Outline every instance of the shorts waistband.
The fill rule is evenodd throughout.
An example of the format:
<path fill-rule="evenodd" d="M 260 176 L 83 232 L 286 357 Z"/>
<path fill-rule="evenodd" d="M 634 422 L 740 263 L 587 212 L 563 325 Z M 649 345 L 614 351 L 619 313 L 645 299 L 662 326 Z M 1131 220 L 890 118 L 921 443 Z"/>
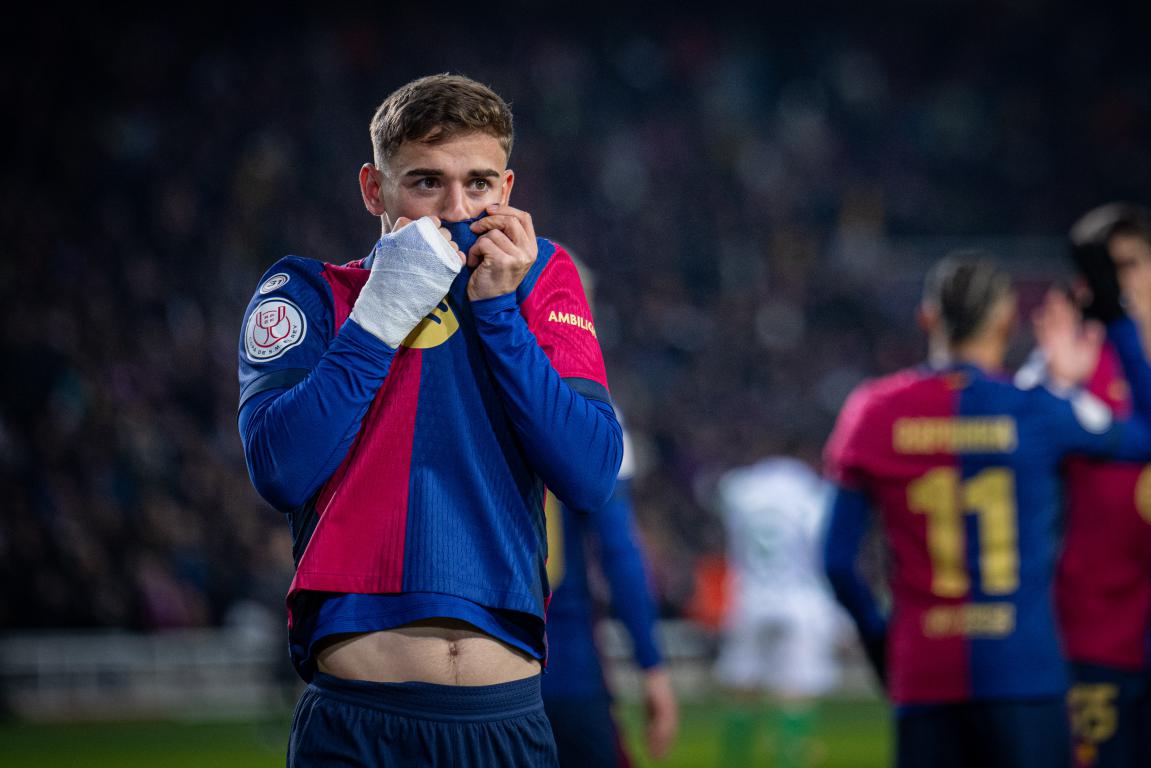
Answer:
<path fill-rule="evenodd" d="M 418 682 L 386 683 L 344 679 L 317 672 L 308 688 L 321 696 L 401 716 L 444 721 L 486 721 L 518 717 L 542 710 L 540 675 L 504 683 L 480 686 L 457 686 Z"/>

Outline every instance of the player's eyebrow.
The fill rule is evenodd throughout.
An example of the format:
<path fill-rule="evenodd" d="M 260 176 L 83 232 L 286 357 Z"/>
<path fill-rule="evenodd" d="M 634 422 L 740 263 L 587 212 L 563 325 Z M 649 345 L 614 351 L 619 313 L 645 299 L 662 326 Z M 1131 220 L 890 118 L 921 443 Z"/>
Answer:
<path fill-rule="evenodd" d="M 408 177 L 441 177 L 446 174 L 442 169 L 424 168 L 415 168 L 407 171 L 404 175 Z M 473 169 L 467 173 L 467 178 L 482 178 L 499 177 L 500 173 L 493 169 Z"/>

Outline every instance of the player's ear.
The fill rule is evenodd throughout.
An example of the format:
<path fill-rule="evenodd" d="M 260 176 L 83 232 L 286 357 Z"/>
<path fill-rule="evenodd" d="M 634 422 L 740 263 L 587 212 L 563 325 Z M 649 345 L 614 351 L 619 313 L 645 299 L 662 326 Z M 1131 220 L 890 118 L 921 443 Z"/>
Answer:
<path fill-rule="evenodd" d="M 504 182 L 500 202 L 501 205 L 508 205 L 515 178 L 514 172 L 510 169 L 506 169 L 503 174 Z"/>
<path fill-rule="evenodd" d="M 928 304 L 919 304 L 916 314 L 916 322 L 920 329 L 929 335 L 935 331 L 939 323 L 939 314 L 936 308 Z"/>
<path fill-rule="evenodd" d="M 359 183 L 363 201 L 367 210 L 374 216 L 384 216 L 386 212 L 382 198 L 382 171 L 370 163 L 365 163 L 361 168 L 359 174 Z"/>
<path fill-rule="evenodd" d="M 1018 300 L 1014 292 L 1012 292 L 1001 298 L 992 309 L 992 316 L 998 324 L 1000 332 L 1005 335 L 1010 335 L 1016 324 L 1018 312 Z"/>

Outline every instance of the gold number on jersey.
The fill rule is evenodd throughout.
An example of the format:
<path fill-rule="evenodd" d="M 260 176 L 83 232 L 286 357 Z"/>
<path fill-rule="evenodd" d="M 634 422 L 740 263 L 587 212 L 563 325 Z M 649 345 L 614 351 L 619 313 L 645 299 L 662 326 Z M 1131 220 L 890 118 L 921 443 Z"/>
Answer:
<path fill-rule="evenodd" d="M 548 549 L 548 557 L 546 565 L 546 571 L 550 587 L 553 591 L 561 582 L 565 572 L 563 523 L 562 510 L 559 502 L 554 493 L 546 492 L 545 511 L 546 530 Z"/>
<path fill-rule="evenodd" d="M 927 517 L 927 546 L 932 565 L 932 592 L 941 597 L 963 597 L 970 590 L 970 578 L 965 565 L 965 545 L 964 514 L 976 514 L 979 531 L 979 568 L 983 592 L 992 595 L 1005 595 L 1016 591 L 1019 581 L 1019 561 L 1013 472 L 1005 468 L 989 468 L 963 482 L 956 468 L 942 467 L 930 471 L 908 485 L 908 508 Z"/>
<path fill-rule="evenodd" d="M 1115 699 L 1118 697 L 1118 686 L 1114 684 L 1100 683 L 1081 683 L 1072 687 L 1067 696 L 1071 718 L 1073 735 L 1079 749 L 1086 745 L 1097 745 L 1108 740 L 1115 734 L 1118 723 L 1118 713 Z"/>
<path fill-rule="evenodd" d="M 1135 505 L 1138 512 L 1145 522 L 1151 523 L 1151 465 L 1147 465 L 1141 472 L 1137 481 L 1135 489 Z"/>

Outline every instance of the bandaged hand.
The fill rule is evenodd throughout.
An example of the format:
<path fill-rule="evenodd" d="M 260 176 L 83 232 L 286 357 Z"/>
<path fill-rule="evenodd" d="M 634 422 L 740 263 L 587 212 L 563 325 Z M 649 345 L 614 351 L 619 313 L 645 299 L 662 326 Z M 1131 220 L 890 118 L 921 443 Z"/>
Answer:
<path fill-rule="evenodd" d="M 363 328 L 394 349 L 443 299 L 464 263 L 464 257 L 452 241 L 449 231 L 439 227 L 439 220 L 426 216 L 412 223 L 400 217 L 392 231 L 382 237 L 376 247 L 370 274 L 353 307 L 350 317 Z"/>

